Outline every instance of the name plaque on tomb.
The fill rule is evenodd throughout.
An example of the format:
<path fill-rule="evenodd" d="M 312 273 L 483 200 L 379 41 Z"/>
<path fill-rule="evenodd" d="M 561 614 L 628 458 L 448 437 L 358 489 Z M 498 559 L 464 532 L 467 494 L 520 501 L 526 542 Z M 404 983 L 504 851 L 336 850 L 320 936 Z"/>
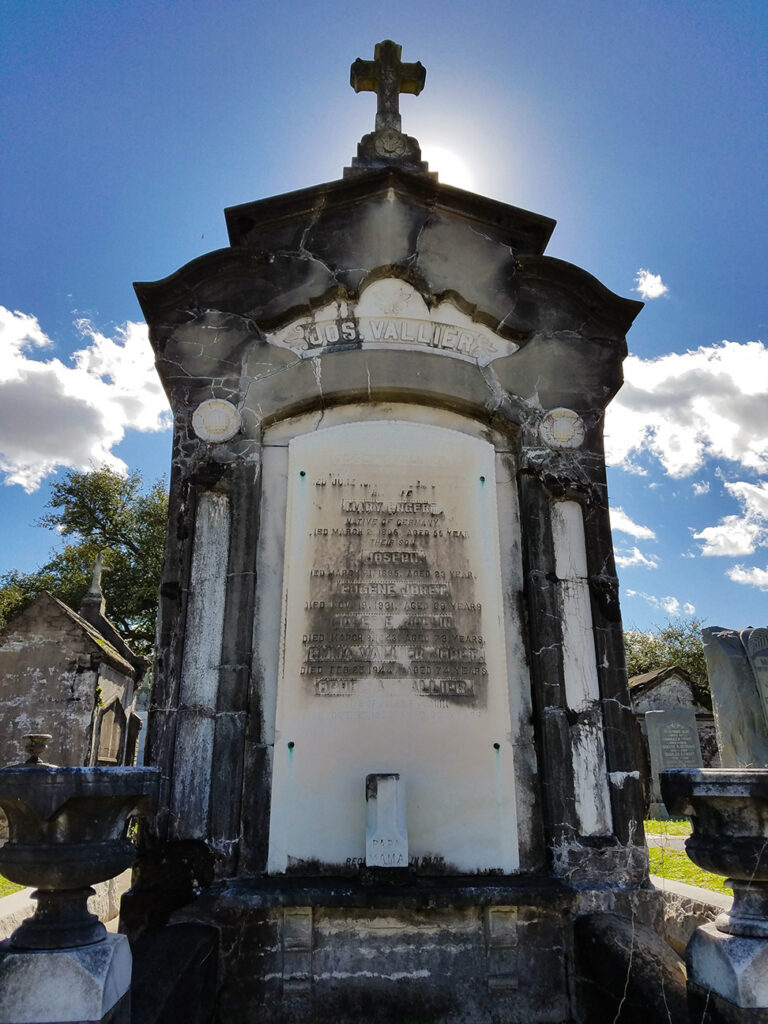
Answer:
<path fill-rule="evenodd" d="M 365 777 L 373 773 L 400 773 L 407 796 L 408 843 L 412 860 L 465 870 L 513 870 L 517 865 L 508 698 L 496 500 L 495 452 L 490 444 L 450 429 L 402 422 L 366 422 L 335 427 L 296 438 L 289 445 L 283 600 L 284 632 L 279 677 L 269 870 L 280 871 L 312 861 L 351 869 L 365 859 L 365 807 L 360 795 Z"/>
<path fill-rule="evenodd" d="M 290 349 L 303 358 L 314 358 L 323 353 L 357 347 L 364 349 L 400 349 L 406 351 L 425 351 L 485 366 L 497 358 L 510 355 L 519 349 L 517 344 L 496 334 L 484 325 L 477 323 L 446 299 L 431 309 L 413 286 L 401 279 L 385 278 L 373 282 L 364 289 L 357 304 L 346 300 L 337 300 L 290 324 L 266 335 L 269 344 Z"/>

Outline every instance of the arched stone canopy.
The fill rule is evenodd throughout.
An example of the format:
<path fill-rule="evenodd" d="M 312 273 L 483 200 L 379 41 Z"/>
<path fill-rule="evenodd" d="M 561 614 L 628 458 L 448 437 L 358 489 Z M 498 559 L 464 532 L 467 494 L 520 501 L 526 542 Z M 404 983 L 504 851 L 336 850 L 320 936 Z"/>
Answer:
<path fill-rule="evenodd" d="M 208 388 L 214 397 L 228 397 L 239 405 L 251 384 L 287 369 L 286 391 L 305 390 L 292 380 L 308 373 L 289 353 L 264 346 L 265 334 L 334 301 L 347 303 L 351 311 L 370 282 L 389 276 L 409 281 L 430 308 L 448 300 L 480 325 L 521 346 L 512 356 L 494 362 L 495 391 L 548 408 L 560 405 L 589 412 L 604 408 L 621 384 L 621 363 L 626 353 L 624 335 L 642 304 L 616 296 L 583 270 L 542 254 L 554 221 L 427 180 L 421 176 L 392 169 L 230 209 L 226 214 L 233 246 L 196 259 L 163 281 L 135 286 L 148 322 L 160 374 L 177 415 Z M 431 375 L 416 364 L 401 375 L 408 381 Z M 331 401 L 344 390 L 329 380 L 322 399 Z M 389 393 L 392 382 L 384 380 L 374 386 Z"/>

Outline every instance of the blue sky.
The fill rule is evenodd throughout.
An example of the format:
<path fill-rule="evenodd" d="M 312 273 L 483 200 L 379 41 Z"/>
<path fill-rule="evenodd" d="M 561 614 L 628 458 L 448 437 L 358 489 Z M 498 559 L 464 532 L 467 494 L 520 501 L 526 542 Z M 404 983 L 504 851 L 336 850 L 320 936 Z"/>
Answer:
<path fill-rule="evenodd" d="M 155 381 L 132 281 L 159 279 L 206 251 L 227 245 L 222 208 L 338 178 L 374 119 L 375 99 L 348 87 L 349 64 L 386 37 L 402 43 L 404 60 L 421 60 L 428 70 L 425 91 L 401 101 L 404 130 L 417 137 L 440 178 L 558 220 L 548 254 L 581 265 L 619 294 L 648 300 L 628 337 L 627 382 L 609 414 L 610 485 L 625 625 L 648 629 L 674 615 L 695 614 L 712 625 L 761 625 L 768 619 L 768 369 L 766 290 L 768 63 L 768 4 L 761 2 L 603 2 L 405 3 L 190 2 L 6 0 L 0 7 L 0 181 L 0 571 L 36 568 L 56 541 L 51 533 L 35 526 L 57 473 L 93 460 L 114 459 L 154 480 L 169 469 L 170 439 L 164 400 Z"/>

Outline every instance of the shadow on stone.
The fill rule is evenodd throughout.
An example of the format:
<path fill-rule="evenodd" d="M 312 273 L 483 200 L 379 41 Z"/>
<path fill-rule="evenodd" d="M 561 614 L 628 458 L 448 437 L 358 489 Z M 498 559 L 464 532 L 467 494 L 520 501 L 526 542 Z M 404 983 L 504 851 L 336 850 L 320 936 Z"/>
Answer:
<path fill-rule="evenodd" d="M 197 891 L 213 882 L 213 868 L 210 850 L 204 844 L 194 840 L 169 842 L 160 847 L 145 846 L 140 852 L 134 872 L 132 888 L 123 895 L 121 903 L 121 929 L 134 943 L 145 928 L 158 930 L 164 926 L 173 912 L 193 901 Z"/>
<path fill-rule="evenodd" d="M 578 919 L 575 924 L 575 947 L 579 996 L 584 1019 L 591 1022 L 613 1021 L 617 1024 L 664 1024 L 687 1021 L 686 970 L 682 959 L 649 927 L 611 914 L 593 914 Z"/>
<path fill-rule="evenodd" d="M 133 982 L 131 990 L 131 1020 L 132 1024 L 206 1024 L 214 1018 L 218 956 L 218 931 L 203 924 L 184 923 L 144 932 L 133 947 Z"/>

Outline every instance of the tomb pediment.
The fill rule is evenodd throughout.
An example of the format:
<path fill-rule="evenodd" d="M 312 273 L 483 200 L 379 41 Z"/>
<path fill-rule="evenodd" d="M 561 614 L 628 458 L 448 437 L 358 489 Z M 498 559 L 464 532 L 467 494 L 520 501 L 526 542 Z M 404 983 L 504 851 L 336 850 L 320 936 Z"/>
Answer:
<path fill-rule="evenodd" d="M 344 179 L 227 208 L 225 212 L 230 242 L 233 247 L 262 248 L 267 244 L 281 243 L 289 250 L 295 247 L 308 222 L 316 229 L 336 228 L 336 234 L 347 235 L 352 227 L 361 227 L 369 220 L 368 230 L 376 226 L 376 212 L 390 210 L 393 214 L 391 221 L 409 211 L 431 214 L 433 224 L 452 221 L 463 221 L 488 237 L 513 248 L 520 255 L 542 255 L 556 226 L 556 220 L 502 202 L 438 182 L 428 176 L 395 168 L 369 171 L 353 180 Z"/>
<path fill-rule="evenodd" d="M 554 226 L 552 220 L 397 169 L 388 169 L 227 210 L 232 246 L 196 259 L 162 281 L 135 285 L 158 359 L 158 369 L 173 404 L 177 385 L 184 387 L 182 401 L 187 401 L 189 378 L 214 379 L 250 376 L 243 362 L 261 348 L 253 360 L 265 375 L 290 364 L 290 330 L 326 317 L 339 320 L 340 341 L 318 346 L 326 356 L 346 347 L 371 347 L 374 342 L 411 342 L 389 323 L 381 326 L 382 337 L 355 333 L 344 322 L 381 278 L 391 278 L 419 293 L 433 322 L 455 324 L 439 312 L 448 308 L 464 314 L 482 345 L 453 351 L 479 366 L 515 354 L 505 366 L 495 365 L 501 388 L 525 400 L 536 392 L 542 406 L 604 407 L 622 384 L 621 363 L 626 354 L 625 334 L 643 303 L 616 296 L 583 269 L 542 254 Z M 269 342 L 288 351 L 281 353 L 262 349 Z"/>

